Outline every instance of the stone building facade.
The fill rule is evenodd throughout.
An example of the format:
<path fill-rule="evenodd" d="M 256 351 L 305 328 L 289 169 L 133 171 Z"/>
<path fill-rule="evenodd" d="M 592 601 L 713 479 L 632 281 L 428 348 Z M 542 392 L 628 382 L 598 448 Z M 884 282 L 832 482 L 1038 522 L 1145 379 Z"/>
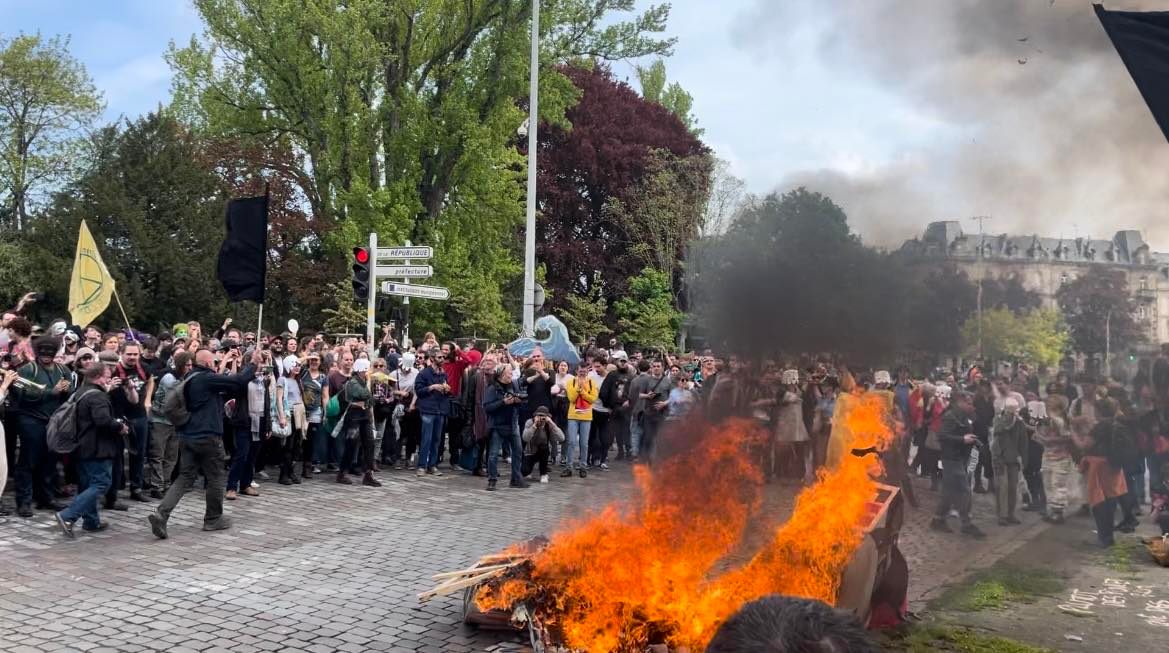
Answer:
<path fill-rule="evenodd" d="M 1156 343 L 1169 342 L 1169 253 L 1154 252 L 1136 229 L 1119 231 L 1110 239 L 1060 238 L 998 234 L 966 234 L 958 221 L 942 221 L 929 224 L 922 236 L 905 242 L 900 253 L 915 259 L 946 260 L 965 272 L 971 280 L 1016 277 L 1024 287 L 1040 295 L 1045 306 L 1056 307 L 1056 293 L 1062 285 L 1097 265 L 1125 272 L 1137 305 L 1136 320 L 1146 328 L 1148 347 L 1155 347 Z"/>

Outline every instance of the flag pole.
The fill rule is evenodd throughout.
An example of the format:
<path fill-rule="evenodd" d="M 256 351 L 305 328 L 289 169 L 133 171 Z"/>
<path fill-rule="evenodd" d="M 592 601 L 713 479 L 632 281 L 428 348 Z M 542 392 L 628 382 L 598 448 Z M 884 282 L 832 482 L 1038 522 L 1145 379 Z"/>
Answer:
<path fill-rule="evenodd" d="M 256 344 L 260 343 L 262 336 L 262 326 L 263 304 L 261 301 L 258 305 L 259 308 L 258 313 L 258 324 L 256 334 Z"/>
<path fill-rule="evenodd" d="M 123 306 L 120 301 L 120 298 L 115 288 L 112 293 L 116 302 L 125 322 L 130 335 L 131 339 L 138 342 L 135 332 L 130 323 Z"/>

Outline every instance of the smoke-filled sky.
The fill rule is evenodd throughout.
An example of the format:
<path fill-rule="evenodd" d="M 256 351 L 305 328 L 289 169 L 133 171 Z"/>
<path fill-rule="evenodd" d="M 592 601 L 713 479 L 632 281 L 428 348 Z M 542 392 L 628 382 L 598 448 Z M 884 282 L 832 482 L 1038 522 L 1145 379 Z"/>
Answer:
<path fill-rule="evenodd" d="M 674 22 L 681 38 L 671 71 L 696 97 L 696 111 L 711 143 L 756 193 L 803 184 L 836 198 L 867 242 L 892 246 L 919 232 L 929 220 L 962 218 L 964 230 L 978 231 L 970 216 L 992 216 L 985 229 L 1050 235 L 1108 237 L 1121 228 L 1141 228 L 1155 248 L 1169 251 L 1169 224 L 1163 219 L 1169 206 L 1169 145 L 1160 132 L 1086 0 L 885 0 L 866 2 L 839 0 L 745 0 L 729 3 L 722 19 L 703 23 Z M 1169 2 L 1126 0 L 1105 3 L 1111 9 L 1169 9 Z"/>
<path fill-rule="evenodd" d="M 988 215 L 987 231 L 1039 232 L 1048 235 L 1108 237 L 1119 228 L 1141 228 L 1156 249 L 1169 252 L 1169 222 L 1161 219 L 1169 206 L 1169 149 L 1086 0 L 675 0 L 668 31 L 680 38 L 667 72 L 695 95 L 695 110 L 708 142 L 758 194 L 802 184 L 829 194 L 846 209 L 855 228 L 870 244 L 897 245 L 935 219 L 962 218 L 966 230 L 978 229 L 969 216 Z M 71 34 L 73 51 L 88 67 L 108 99 L 108 117 L 135 116 L 167 101 L 170 75 L 162 58 L 168 39 L 183 41 L 202 29 L 197 15 L 186 0 L 113 0 L 98 2 L 0 0 L 0 30 Z M 1169 0 L 1116 0 L 1105 3 L 1114 9 L 1169 9 Z M 616 66 L 617 74 L 632 77 L 627 66 Z"/>

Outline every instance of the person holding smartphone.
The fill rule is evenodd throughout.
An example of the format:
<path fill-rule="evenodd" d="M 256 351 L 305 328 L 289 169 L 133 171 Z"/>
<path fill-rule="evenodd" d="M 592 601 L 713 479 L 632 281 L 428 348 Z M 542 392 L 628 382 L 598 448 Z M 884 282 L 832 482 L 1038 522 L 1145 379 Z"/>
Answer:
<path fill-rule="evenodd" d="M 521 473 L 523 477 L 527 478 L 538 464 L 540 476 L 539 483 L 549 483 L 549 458 L 552 444 L 565 442 L 565 434 L 555 423 L 547 406 L 541 405 L 536 408 L 532 418 L 526 421 L 522 434 L 523 448 L 523 456 Z"/>

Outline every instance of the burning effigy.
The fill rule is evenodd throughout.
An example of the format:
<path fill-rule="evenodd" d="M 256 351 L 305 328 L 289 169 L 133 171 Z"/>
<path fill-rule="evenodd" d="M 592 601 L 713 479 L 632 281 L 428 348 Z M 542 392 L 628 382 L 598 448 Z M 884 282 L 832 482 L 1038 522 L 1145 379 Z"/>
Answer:
<path fill-rule="evenodd" d="M 674 430 L 672 453 L 652 467 L 635 466 L 635 490 L 630 500 L 605 506 L 599 513 L 566 524 L 549 537 L 482 558 L 476 568 L 439 575 L 444 587 L 466 588 L 470 612 L 501 615 L 526 622 L 542 646 L 571 651 L 640 653 L 655 644 L 674 650 L 702 651 L 721 623 L 746 602 L 772 593 L 807 598 L 854 610 L 863 621 L 870 620 L 870 598 L 880 593 L 881 568 L 901 561 L 895 546 L 900 517 L 892 525 L 889 507 L 897 505 L 897 489 L 880 483 L 881 463 L 875 453 L 887 449 L 894 436 L 887 403 L 875 396 L 861 395 L 845 415 L 849 442 L 840 443 L 858 455 L 843 456 L 833 467 L 819 470 L 815 482 L 798 493 L 791 516 L 772 531 L 756 550 L 741 555 L 746 535 L 759 521 L 765 483 L 756 455 L 768 436 L 754 421 L 733 418 L 715 424 L 693 423 Z"/>

